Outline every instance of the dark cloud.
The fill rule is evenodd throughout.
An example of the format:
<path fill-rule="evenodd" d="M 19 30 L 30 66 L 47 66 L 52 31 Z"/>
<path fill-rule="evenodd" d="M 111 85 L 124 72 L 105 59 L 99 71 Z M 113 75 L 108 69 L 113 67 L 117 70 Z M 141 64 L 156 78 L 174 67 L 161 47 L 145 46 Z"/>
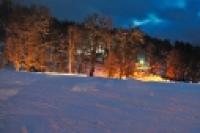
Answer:
<path fill-rule="evenodd" d="M 146 32 L 154 36 L 172 39 L 173 40 L 177 40 L 175 39 L 187 41 L 200 45 L 200 40 L 198 36 L 200 33 L 200 0 L 158 0 L 160 1 L 152 0 L 94 0 L 36 0 L 38 1 L 32 0 L 24 0 L 30 3 L 37 3 L 45 5 L 49 7 L 52 11 L 53 15 L 61 19 L 65 19 L 77 21 L 81 21 L 89 14 L 96 12 L 112 17 L 115 22 L 115 26 L 122 27 L 126 27 L 131 25 L 139 26 Z"/>

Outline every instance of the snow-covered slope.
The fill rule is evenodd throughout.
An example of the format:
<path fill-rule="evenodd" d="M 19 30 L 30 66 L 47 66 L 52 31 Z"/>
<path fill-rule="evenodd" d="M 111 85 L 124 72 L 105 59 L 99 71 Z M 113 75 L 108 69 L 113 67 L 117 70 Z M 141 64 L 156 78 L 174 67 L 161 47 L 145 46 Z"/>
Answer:
<path fill-rule="evenodd" d="M 124 81 L 99 78 L 93 78 L 79 77 L 75 75 L 50 75 L 31 73 L 18 73 L 6 70 L 0 70 L 0 133 L 85 133 L 200 133 L 200 84 L 169 83 L 161 83 L 145 82 L 130 80 L 124 80 Z"/>

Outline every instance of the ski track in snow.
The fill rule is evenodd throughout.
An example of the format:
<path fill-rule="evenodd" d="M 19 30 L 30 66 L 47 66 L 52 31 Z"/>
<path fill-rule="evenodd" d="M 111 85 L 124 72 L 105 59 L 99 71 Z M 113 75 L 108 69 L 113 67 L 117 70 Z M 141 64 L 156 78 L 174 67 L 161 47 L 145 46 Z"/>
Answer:
<path fill-rule="evenodd" d="M 81 77 L 74 75 L 59 75 L 36 73 L 15 72 L 8 70 L 0 70 L 0 133 L 200 133 L 200 84 L 172 83 L 140 82 L 142 81 L 128 80 L 123 81 L 119 80 L 98 78 Z"/>

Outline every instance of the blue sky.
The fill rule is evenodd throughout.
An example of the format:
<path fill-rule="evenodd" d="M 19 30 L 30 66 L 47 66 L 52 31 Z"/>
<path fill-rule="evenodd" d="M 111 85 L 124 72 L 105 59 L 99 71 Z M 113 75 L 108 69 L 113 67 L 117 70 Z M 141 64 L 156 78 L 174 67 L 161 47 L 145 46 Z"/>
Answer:
<path fill-rule="evenodd" d="M 53 15 L 62 20 L 66 19 L 76 21 L 82 21 L 88 14 L 95 13 L 99 13 L 113 18 L 115 26 L 120 27 L 138 26 L 146 32 L 152 36 L 171 39 L 172 40 L 179 40 L 188 41 L 200 45 L 200 0 L 24 0 L 29 3 L 32 2 L 41 4 L 47 6 L 51 9 Z"/>

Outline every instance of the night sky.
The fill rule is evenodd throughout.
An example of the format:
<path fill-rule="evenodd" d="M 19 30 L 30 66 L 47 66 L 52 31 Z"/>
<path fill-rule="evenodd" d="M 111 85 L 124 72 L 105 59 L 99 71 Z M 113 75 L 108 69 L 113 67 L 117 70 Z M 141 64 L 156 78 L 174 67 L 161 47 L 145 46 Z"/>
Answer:
<path fill-rule="evenodd" d="M 196 44 L 200 44 L 200 0 L 24 0 L 31 4 L 31 1 L 47 6 L 51 9 L 53 15 L 62 20 L 68 20 L 79 21 L 79 22 L 83 20 L 86 15 L 93 13 L 99 13 L 113 18 L 115 26 L 120 27 L 138 26 L 146 32 L 152 36 L 171 39 L 172 40 L 181 40 L 190 42 Z"/>

